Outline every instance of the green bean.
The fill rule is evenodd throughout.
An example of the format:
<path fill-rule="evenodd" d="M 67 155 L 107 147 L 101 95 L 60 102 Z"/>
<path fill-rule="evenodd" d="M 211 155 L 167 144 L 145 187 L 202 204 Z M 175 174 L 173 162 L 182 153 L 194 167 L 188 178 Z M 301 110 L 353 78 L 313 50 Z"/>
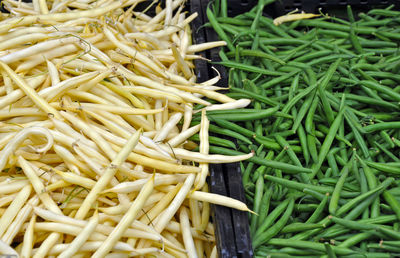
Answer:
<path fill-rule="evenodd" d="M 260 43 L 271 46 L 280 45 L 288 45 L 292 46 L 292 45 L 296 46 L 297 45 L 301 45 L 307 43 L 307 41 L 305 40 L 290 38 L 262 38 L 261 40 L 260 38 Z M 240 42 L 238 45 L 243 47 L 251 45 L 251 42 L 249 41 L 243 41 L 245 42 Z"/>
<path fill-rule="evenodd" d="M 295 58 L 299 56 L 303 56 L 303 55 L 308 53 L 308 51 L 303 50 L 310 46 L 315 42 L 313 41 L 308 41 L 310 42 L 305 42 L 305 43 L 299 46 L 294 48 L 287 51 L 282 51 L 281 54 L 285 56 L 281 59 L 285 61 L 285 62 L 293 58 Z"/>
<path fill-rule="evenodd" d="M 399 241 L 400 237 L 400 233 L 399 232 L 392 229 L 381 226 L 379 226 L 375 228 L 377 229 L 379 233 L 380 232 L 384 234 L 391 239 L 398 239 Z"/>
<path fill-rule="evenodd" d="M 218 17 L 216 18 L 218 22 L 223 23 L 225 23 L 233 25 L 251 25 L 251 21 L 242 19 L 238 19 L 229 17 L 225 16 L 227 17 Z"/>
<path fill-rule="evenodd" d="M 320 234 L 314 237 L 317 239 L 335 239 L 335 244 L 336 242 L 337 237 L 343 236 L 345 234 L 351 232 L 351 229 L 345 227 L 337 224 L 334 224 L 326 230 L 324 231 Z"/>
<path fill-rule="evenodd" d="M 273 225 L 264 232 L 263 232 L 258 235 L 256 233 L 256 235 L 253 241 L 253 246 L 256 248 L 260 245 L 267 242 L 279 232 L 286 224 L 288 220 L 292 213 L 294 206 L 294 198 L 289 198 L 289 203 L 286 209 L 286 210 L 280 219 Z"/>
<path fill-rule="evenodd" d="M 239 34 L 239 30 L 233 26 L 232 26 L 228 24 L 220 24 L 220 26 L 223 30 L 224 31 L 229 33 L 230 34 L 235 35 Z"/>
<path fill-rule="evenodd" d="M 207 114 L 207 115 L 211 121 L 214 121 L 220 119 L 225 119 L 231 121 L 249 121 L 259 119 L 263 119 L 270 116 L 278 112 L 279 106 L 275 107 L 255 112 L 253 112 L 233 113 L 233 111 L 230 115 L 229 112 L 226 114 L 221 113 L 221 114 L 216 113 L 212 114 Z M 281 115 L 287 118 L 287 114 L 278 114 L 276 115 Z M 193 118 L 194 121 L 198 120 L 196 119 L 198 118 Z"/>
<path fill-rule="evenodd" d="M 282 227 L 281 233 L 288 233 L 299 232 L 317 228 L 324 228 L 324 225 L 319 224 L 315 224 L 309 223 L 305 222 L 307 223 L 293 223 L 288 225 L 283 228 Z"/>
<path fill-rule="evenodd" d="M 365 73 L 373 77 L 384 78 L 388 78 L 398 82 L 400 81 L 400 77 L 399 75 L 388 72 L 376 71 L 368 71 Z"/>
<path fill-rule="evenodd" d="M 259 86 L 262 88 L 265 89 L 271 88 L 271 87 L 280 83 L 288 79 L 293 77 L 295 75 L 301 71 L 299 70 L 294 70 L 290 72 L 290 73 L 282 75 L 283 76 L 277 77 Z"/>
<path fill-rule="evenodd" d="M 316 144 L 316 140 L 317 142 L 315 135 L 314 137 L 315 133 L 314 125 L 313 125 L 311 133 L 307 134 L 307 143 L 311 157 L 314 163 L 317 163 L 318 161 L 318 154 Z"/>
<path fill-rule="evenodd" d="M 236 116 L 237 115 L 245 114 L 249 115 L 253 115 L 260 112 L 260 110 L 253 108 L 242 108 L 238 109 L 220 110 L 213 110 L 207 111 L 207 115 L 212 116 L 222 115 L 224 114 Z M 289 119 L 293 119 L 291 118 L 293 117 L 288 114 L 283 114 L 285 115 L 279 114 L 277 115 L 279 116 L 283 115 L 282 116 Z M 192 116 L 197 119 L 199 117 L 201 117 L 201 113 L 199 112 L 198 112 Z M 274 108 L 270 108 L 270 110 L 274 110 L 279 108 L 275 107 Z"/>
<path fill-rule="evenodd" d="M 235 48 L 229 38 L 223 30 L 220 25 L 216 19 L 214 14 L 208 5 L 207 8 L 206 13 L 210 23 L 215 31 L 217 32 L 218 36 L 222 39 L 227 43 L 227 47 L 232 51 L 234 51 Z"/>
<path fill-rule="evenodd" d="M 347 5 L 347 13 L 349 20 L 349 21 L 351 24 L 355 22 L 354 14 L 353 13 L 350 5 Z"/>
<path fill-rule="evenodd" d="M 288 199 L 287 199 L 284 201 L 279 205 L 271 212 L 257 229 L 255 235 L 256 236 L 264 232 L 268 227 L 272 225 L 277 217 L 279 217 L 280 214 L 282 214 L 289 204 L 290 200 Z"/>
<path fill-rule="evenodd" d="M 368 253 L 356 254 L 344 256 L 347 258 L 366 258 L 364 257 L 373 258 L 389 258 L 393 256 L 389 253 L 375 252 L 366 252 Z"/>
<path fill-rule="evenodd" d="M 330 258 L 335 258 L 337 257 L 334 251 L 329 243 L 325 242 L 324 245 L 327 253 L 327 257 Z M 322 256 L 320 257 L 325 257 L 323 256 Z"/>
<path fill-rule="evenodd" d="M 391 246 L 399 246 L 400 245 L 400 241 L 384 241 L 385 244 Z"/>
<path fill-rule="evenodd" d="M 259 50 L 248 50 L 240 49 L 238 53 L 239 53 L 240 56 L 247 56 L 256 57 L 265 58 L 278 63 L 282 65 L 286 65 L 285 61 L 284 61 L 277 57 L 266 53 Z M 233 52 L 228 52 L 227 55 L 229 57 L 235 56 Z"/>
<path fill-rule="evenodd" d="M 382 152 L 386 154 L 386 156 L 392 159 L 393 161 L 398 162 L 400 161 L 400 159 L 398 158 L 393 154 L 384 146 L 383 145 L 378 143 L 379 142 L 375 142 L 375 144 Z"/>
<path fill-rule="evenodd" d="M 351 129 L 354 134 L 355 139 L 357 143 L 364 155 L 364 157 L 369 158 L 369 154 L 368 149 L 364 140 L 357 127 L 354 122 L 349 113 L 348 113 L 344 116 L 349 125 Z"/>
<path fill-rule="evenodd" d="M 290 258 L 299 257 L 299 255 L 305 255 L 306 257 L 313 258 L 317 258 L 321 256 L 317 255 L 316 256 L 316 252 L 307 250 L 306 251 L 295 249 L 293 250 L 294 254 L 293 252 L 294 255 L 291 255 L 282 251 L 282 249 L 274 251 L 272 251 L 263 253 L 260 258 L 262 257 L 281 258 Z"/>
<path fill-rule="evenodd" d="M 395 145 L 392 139 L 389 134 L 385 131 L 380 131 L 380 135 L 389 146 L 390 149 L 391 147 L 391 149 L 395 147 Z"/>
<path fill-rule="evenodd" d="M 211 144 L 235 149 L 236 147 L 236 146 L 233 142 L 226 139 L 218 138 L 220 137 L 209 136 L 208 139 L 209 143 Z M 193 140 L 199 142 L 200 140 L 200 138 L 198 134 L 192 136 L 188 139 Z"/>
<path fill-rule="evenodd" d="M 347 99 L 351 100 L 355 100 L 366 104 L 376 105 L 384 107 L 389 109 L 393 109 L 396 110 L 400 108 L 399 106 L 390 102 L 385 101 L 374 98 L 352 94 L 346 94 Z M 343 95 L 340 93 L 339 92 L 338 97 L 340 97 Z"/>
<path fill-rule="evenodd" d="M 294 61 L 301 62 L 306 62 L 310 60 L 317 58 L 326 56 L 333 53 L 332 52 L 331 50 L 321 50 L 319 51 L 311 52 L 311 53 L 301 56 L 295 59 L 294 60 Z"/>
<path fill-rule="evenodd" d="M 288 102 L 282 109 L 283 114 L 284 113 L 288 113 L 291 108 L 301 99 L 311 93 L 317 85 L 315 84 L 314 84 L 295 96 L 295 97 Z M 275 131 L 277 126 L 281 123 L 282 120 L 281 119 L 277 119 L 273 125 L 273 131 Z"/>
<path fill-rule="evenodd" d="M 352 147 L 352 143 L 345 138 L 341 136 L 338 133 L 335 137 L 337 140 L 342 142 L 346 144 L 347 146 Z M 322 124 L 318 124 L 317 127 L 317 129 L 321 131 L 322 133 L 327 134 L 328 134 L 329 130 L 329 128 Z"/>
<path fill-rule="evenodd" d="M 274 141 L 270 141 L 269 139 L 262 136 L 256 135 L 255 135 L 254 139 L 257 143 L 262 144 L 267 148 L 270 149 L 277 150 L 281 150 L 282 148 L 279 144 Z M 293 145 L 291 146 L 294 152 L 301 152 L 301 148 L 298 146 L 293 146 Z"/>
<path fill-rule="evenodd" d="M 351 67 L 350 70 L 355 70 L 359 69 L 362 70 L 360 71 L 365 70 L 380 71 L 380 67 L 376 67 L 378 66 L 376 64 L 362 63 L 360 62 L 356 64 Z M 380 42 L 379 40 L 378 42 Z M 363 58 L 362 60 L 364 60 Z"/>
<path fill-rule="evenodd" d="M 371 232 L 367 232 L 369 231 L 365 232 L 364 232 L 354 235 L 353 236 L 348 238 L 337 246 L 343 247 L 347 247 L 347 248 L 351 247 L 364 240 L 371 238 L 371 237 L 375 235 Z"/>
<path fill-rule="evenodd" d="M 234 99 L 239 100 L 237 99 L 247 98 L 251 98 L 250 96 L 244 93 L 234 92 L 228 92 L 230 93 L 226 93 L 226 97 L 227 96 Z"/>
<path fill-rule="evenodd" d="M 297 240 L 285 239 L 271 238 L 268 243 L 271 245 L 284 246 L 299 248 L 306 249 L 311 249 L 324 252 L 325 250 L 324 244 L 307 241 Z M 332 247 L 336 254 L 341 255 L 348 255 L 356 253 L 356 252 L 350 249 L 342 247 L 332 246 Z"/>
<path fill-rule="evenodd" d="M 227 4 L 227 0 L 221 0 L 220 5 L 220 13 L 222 17 L 228 17 L 227 11 L 228 9 Z"/>
<path fill-rule="evenodd" d="M 352 166 L 352 161 L 350 161 L 343 169 L 341 172 L 341 175 L 338 181 L 337 182 L 335 187 L 328 207 L 329 207 L 329 211 L 331 214 L 335 214 L 336 212 L 342 188 L 346 179 L 348 175 L 350 170 L 350 166 Z"/>
<path fill-rule="evenodd" d="M 377 15 L 388 16 L 399 17 L 400 13 L 400 12 L 396 11 L 380 9 L 373 9 L 368 12 L 369 15 Z"/>
<path fill-rule="evenodd" d="M 220 62 L 213 62 L 213 64 L 223 65 L 224 66 L 241 70 L 251 72 L 256 73 L 273 76 L 279 76 L 283 75 L 283 73 L 275 71 L 273 71 L 261 68 L 256 66 L 248 65 L 232 61 L 224 61 Z"/>
<path fill-rule="evenodd" d="M 319 192 L 306 188 L 302 191 L 308 195 L 305 196 L 310 196 L 320 201 L 322 201 L 324 199 L 325 195 Z"/>
<path fill-rule="evenodd" d="M 289 31 L 287 32 L 292 35 L 294 37 L 301 37 L 302 39 L 302 33 L 296 30 L 295 30 L 298 26 L 300 21 L 299 20 L 295 20 L 297 21 L 294 21 L 286 28 L 285 29 L 286 25 L 287 24 L 283 24 L 279 25 L 282 26 L 285 31 Z M 306 37 L 306 35 L 303 36 Z"/>
<path fill-rule="evenodd" d="M 357 37 L 355 31 L 355 27 L 353 23 L 350 27 L 350 40 L 355 50 L 358 54 L 360 54 L 364 53 L 364 51 Z"/>
<path fill-rule="evenodd" d="M 399 168 L 394 167 L 384 164 L 376 162 L 369 161 L 365 161 L 366 164 L 371 167 L 383 172 L 391 174 L 396 175 L 400 174 L 400 172 Z"/>
<path fill-rule="evenodd" d="M 339 152 L 342 159 L 347 162 L 348 158 L 347 154 L 348 154 L 346 149 L 346 144 L 350 147 L 352 147 L 354 145 L 350 142 L 346 140 L 345 135 L 344 136 L 345 130 L 344 123 L 342 123 L 342 124 L 339 128 L 339 132 L 337 137 L 335 138 L 338 139 L 340 141 L 339 144 L 340 149 Z M 350 145 L 347 144 L 350 143 Z"/>
<path fill-rule="evenodd" d="M 377 131 L 391 129 L 399 129 L 400 127 L 400 122 L 383 122 L 385 123 L 380 123 L 369 125 L 364 127 L 364 131 L 367 133 L 371 133 Z"/>
<path fill-rule="evenodd" d="M 334 192 L 332 187 L 320 186 L 302 183 L 285 179 L 272 176 L 268 175 L 265 175 L 264 178 L 268 180 L 284 186 L 290 188 L 300 191 L 302 191 L 306 188 L 322 193 L 330 193 Z"/>
<path fill-rule="evenodd" d="M 385 212 L 393 212 L 390 206 L 386 204 L 382 203 L 380 205 L 381 210 Z M 394 227 L 396 225 L 393 225 L 393 229 Z"/>
<path fill-rule="evenodd" d="M 295 174 L 302 173 L 311 173 L 311 169 L 307 168 L 300 167 L 289 164 L 284 163 L 282 162 L 278 162 L 270 160 L 267 160 L 254 156 L 250 158 L 249 157 L 248 161 L 253 162 L 257 164 L 276 169 L 280 169 L 281 170 L 286 172 L 284 173 L 291 173 Z M 217 153 L 215 154 L 234 155 L 240 155 L 244 154 L 244 153 L 237 151 L 215 146 L 210 146 L 210 152 Z"/>
<path fill-rule="evenodd" d="M 337 217 L 342 215 L 354 207 L 358 204 L 363 203 L 368 204 L 369 201 L 365 202 L 366 199 L 372 199 L 371 202 L 376 198 L 371 198 L 375 196 L 374 195 L 378 194 L 389 186 L 394 180 L 394 178 L 387 178 L 381 185 L 374 188 L 369 191 L 358 196 L 339 208 L 336 213 Z"/>
<path fill-rule="evenodd" d="M 238 149 L 243 152 L 248 153 L 249 153 L 252 151 L 250 150 L 248 145 L 242 143 L 238 143 L 239 147 Z"/>
<path fill-rule="evenodd" d="M 392 98 L 392 99 L 396 101 L 400 101 L 400 94 L 394 91 L 388 87 L 372 81 L 361 80 L 359 83 L 364 86 L 377 91 L 385 94 Z"/>
<path fill-rule="evenodd" d="M 302 125 L 300 125 L 297 131 L 298 137 L 299 138 L 302 151 L 302 152 L 306 165 L 308 165 L 310 160 L 310 155 L 307 142 L 307 136 L 304 130 Z"/>
<path fill-rule="evenodd" d="M 360 223 L 360 222 L 344 219 L 332 216 L 330 216 L 330 219 L 337 224 L 339 224 L 347 228 L 355 230 L 373 230 L 377 229 L 378 226 L 373 224 Z"/>
<path fill-rule="evenodd" d="M 254 172 L 251 179 L 252 180 L 252 184 L 253 183 L 257 181 L 260 176 L 261 178 L 264 173 L 265 175 L 266 167 L 264 166 L 259 166 Z"/>
<path fill-rule="evenodd" d="M 254 200 L 253 211 L 256 213 L 251 215 L 250 231 L 254 233 L 255 233 L 256 228 L 257 224 L 257 219 L 258 215 L 255 215 L 258 214 L 260 211 L 260 207 L 263 194 L 264 184 L 264 180 L 263 176 L 259 176 L 256 183 L 255 195 Z"/>
<path fill-rule="evenodd" d="M 271 30 L 277 35 L 286 38 L 290 38 L 290 35 L 289 35 L 283 30 L 278 27 L 280 26 L 276 26 L 274 25 L 272 20 L 266 17 L 262 16 L 261 15 L 259 22 L 266 27 Z M 251 13 L 247 13 L 244 15 L 248 17 L 254 19 L 256 15 Z"/>
<path fill-rule="evenodd" d="M 386 251 L 387 252 L 394 252 L 398 253 L 400 252 L 400 248 L 395 246 L 386 245 L 386 242 L 384 242 L 382 243 L 376 244 L 372 243 L 367 245 L 369 249 L 370 248 L 373 249 L 373 248 Z"/>
<path fill-rule="evenodd" d="M 293 79 L 291 84 L 289 88 L 289 94 L 288 98 L 290 102 L 294 97 L 294 96 L 298 89 L 299 84 L 299 80 L 300 76 L 301 75 L 297 74 L 296 75 Z"/>
<path fill-rule="evenodd" d="M 285 130 L 287 131 L 276 132 L 269 135 L 269 136 L 274 137 L 278 136 L 282 137 L 286 137 L 291 136 L 296 134 L 296 132 L 292 130 Z"/>
<path fill-rule="evenodd" d="M 279 145 L 280 143 L 281 147 L 286 149 L 287 153 L 292 161 L 293 161 L 296 166 L 302 167 L 302 165 L 300 161 L 291 147 L 283 137 L 279 135 L 276 135 L 275 138 Z"/>
<path fill-rule="evenodd" d="M 306 224 L 309 223 L 315 223 L 321 217 L 322 213 L 324 210 L 329 199 L 329 193 L 326 193 L 324 197 L 318 206 L 313 213 L 308 219 L 306 222 Z M 305 188 L 304 190 L 306 190 Z"/>
<path fill-rule="evenodd" d="M 246 188 L 249 184 L 251 174 L 250 173 L 252 172 L 253 168 L 255 165 L 254 163 L 249 163 L 244 172 L 243 171 L 242 181 L 245 188 L 246 190 Z M 213 147 L 211 147 L 211 152 L 213 152 Z"/>
<path fill-rule="evenodd" d="M 362 12 L 361 11 L 358 15 L 362 20 L 367 21 L 376 21 L 376 19 Z M 359 21 L 360 23 L 364 23 L 363 21 Z"/>
<path fill-rule="evenodd" d="M 214 121 L 216 122 L 215 123 L 221 127 L 224 128 L 231 130 L 248 137 L 252 137 L 256 135 L 255 132 L 248 130 L 232 122 L 222 119 L 218 119 Z"/>
<path fill-rule="evenodd" d="M 303 103 L 294 121 L 293 125 L 292 130 L 296 131 L 300 125 L 304 117 L 308 111 L 313 102 L 315 98 L 315 91 L 313 91 L 307 98 Z"/>
<path fill-rule="evenodd" d="M 372 20 L 361 23 L 359 23 L 363 25 L 364 26 L 383 26 L 394 25 L 400 21 L 397 19 L 387 18 L 389 19 L 376 20 Z M 381 40 L 385 40 L 387 38 L 381 37 L 377 37 L 381 39 Z"/>
<path fill-rule="evenodd" d="M 400 220 L 400 205 L 399 201 L 397 201 L 395 197 L 388 191 L 384 191 L 383 194 L 383 196 L 385 200 L 390 206 L 393 211 L 396 215 L 399 220 Z"/>
<path fill-rule="evenodd" d="M 308 231 L 302 232 L 291 237 L 288 239 L 295 240 L 302 240 L 307 239 L 319 233 L 323 229 L 314 229 Z M 327 217 L 324 218 L 318 222 L 318 224 L 322 224 L 326 226 L 327 227 L 331 224 L 331 220 Z"/>
<path fill-rule="evenodd" d="M 315 112 L 319 103 L 318 101 L 319 97 L 315 95 L 314 100 L 311 105 L 305 121 L 305 129 L 307 133 L 311 133 L 312 129 L 312 128 L 314 117 Z"/>
<path fill-rule="evenodd" d="M 248 144 L 252 144 L 252 142 L 247 138 L 240 134 L 228 129 L 218 127 L 214 125 L 210 124 L 209 128 L 210 132 L 212 132 L 224 135 L 235 138 L 244 142 Z"/>
<path fill-rule="evenodd" d="M 287 71 L 295 69 L 295 68 L 305 70 L 307 72 L 311 71 L 312 73 L 312 69 L 310 65 L 305 63 L 293 61 L 291 61 L 287 63 L 286 66 L 283 66 L 278 69 L 280 71 Z M 313 83 L 315 83 L 314 81 Z"/>
<path fill-rule="evenodd" d="M 324 78 L 318 87 L 318 91 L 319 97 L 322 103 L 324 111 L 327 117 L 329 124 L 330 124 L 334 121 L 333 113 L 330 106 L 327 98 L 325 94 L 325 90 L 334 73 L 337 69 L 339 65 L 342 60 L 343 59 L 339 58 L 330 66 Z"/>
<path fill-rule="evenodd" d="M 349 32 L 350 30 L 349 26 L 331 23 L 325 21 L 317 20 L 319 19 L 314 19 L 312 20 L 302 20 L 300 24 L 298 25 L 302 26 L 306 26 L 322 28 L 340 31 Z M 376 31 L 376 29 L 368 27 L 355 27 L 355 32 L 361 34 L 365 34 L 369 35 L 374 32 Z"/>
<path fill-rule="evenodd" d="M 329 131 L 321 147 L 318 157 L 318 162 L 312 167 L 313 171 L 311 175 L 310 174 L 310 178 L 312 178 L 316 175 L 320 168 L 327 154 L 335 136 L 343 119 L 343 114 L 345 109 L 342 109 L 337 116 L 333 122 Z"/>
<path fill-rule="evenodd" d="M 220 57 L 222 61 L 227 61 L 228 59 L 224 52 L 221 50 L 219 52 L 219 57 Z"/>
<path fill-rule="evenodd" d="M 361 215 L 364 210 L 371 205 L 372 202 L 376 199 L 380 192 L 378 192 L 374 194 L 367 198 L 363 201 L 357 206 L 350 211 L 346 216 L 343 217 L 346 219 L 353 219 Z M 383 191 L 382 189 L 381 191 Z"/>
<path fill-rule="evenodd" d="M 270 205 L 270 202 L 272 194 L 272 189 L 270 186 L 265 192 L 263 196 L 261 201 L 260 210 L 257 222 L 257 225 L 261 225 L 265 219 L 268 214 L 269 209 Z"/>
<path fill-rule="evenodd" d="M 349 33 L 341 31 L 334 30 L 328 29 L 319 29 L 318 32 L 324 36 L 330 36 L 334 38 L 347 38 L 349 37 Z"/>
<path fill-rule="evenodd" d="M 394 222 L 397 219 L 395 215 L 383 215 L 377 218 L 361 219 L 360 218 L 359 222 L 362 222 L 374 224 L 382 224 Z"/>
<path fill-rule="evenodd" d="M 368 192 L 368 187 L 367 180 L 364 173 L 359 173 L 359 182 L 361 189 L 360 189 L 362 194 Z M 363 212 L 362 217 L 363 218 L 369 218 L 369 209 L 367 209 Z M 355 166 L 358 174 L 358 167 L 354 165 L 353 166 L 353 171 Z M 356 163 L 355 159 L 354 158 L 354 163 Z"/>
<path fill-rule="evenodd" d="M 319 179 L 319 183 L 323 185 L 336 186 L 339 180 L 339 178 L 335 178 L 337 177 L 333 178 L 323 178 Z M 347 189 L 346 190 L 355 192 L 360 191 L 360 187 L 356 185 L 352 184 L 349 182 L 345 182 L 343 186 L 343 189 Z M 349 165 L 348 163 L 342 168 L 344 168 Z M 350 162 L 351 164 L 351 161 Z"/>

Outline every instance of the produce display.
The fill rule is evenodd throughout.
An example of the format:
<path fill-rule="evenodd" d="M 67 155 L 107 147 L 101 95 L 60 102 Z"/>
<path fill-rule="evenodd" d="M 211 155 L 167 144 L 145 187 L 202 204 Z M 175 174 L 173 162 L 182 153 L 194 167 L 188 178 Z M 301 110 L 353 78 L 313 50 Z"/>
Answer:
<path fill-rule="evenodd" d="M 268 17 L 263 15 L 273 1 L 261 0 L 251 11 L 232 17 L 228 17 L 228 10 L 237 11 L 237 6 L 231 6 L 228 0 L 215 0 L 208 5 L 206 13 L 209 21 L 205 26 L 214 30 L 227 44 L 219 53 L 220 59 L 213 62 L 225 66 L 229 72 L 229 91 L 226 96 L 237 99 L 251 99 L 250 107 L 231 110 L 208 111 L 207 116 L 210 121 L 210 153 L 228 155 L 239 155 L 254 151 L 256 155 L 240 163 L 246 196 L 249 206 L 255 213 L 248 216 L 255 257 L 395 257 L 400 255 L 400 77 L 400 12 L 391 6 L 358 13 L 349 6 L 343 9 L 342 16 L 331 15 L 328 11 L 313 14 L 296 12 L 279 17 Z M 195 114 L 192 125 L 200 124 L 200 114 Z M 195 142 L 199 136 L 192 136 Z"/>
<path fill-rule="evenodd" d="M 187 14 L 183 0 L 166 0 L 162 6 L 155 2 L 147 3 L 139 9 L 141 1 L 125 0 L 118 1 L 106 0 L 50 1 L 34 0 L 30 3 L 11 0 L 3 0 L 2 4 L 5 10 L 0 17 L 0 255 L 19 257 L 111 257 L 153 256 L 162 257 L 217 257 L 213 225 L 210 219 L 210 203 L 248 211 L 246 204 L 231 198 L 209 193 L 206 181 L 209 163 L 228 163 L 243 160 L 253 156 L 252 152 L 232 156 L 209 154 L 209 144 L 207 111 L 248 106 L 250 99 L 231 98 L 219 92 L 218 76 L 197 84 L 192 60 L 202 58 L 196 52 L 227 44 L 223 41 L 192 45 L 190 22 L 197 18 L 197 13 Z M 199 145 L 187 139 L 199 132 Z M 202 104 L 206 108 L 194 111 L 193 106 Z M 193 115 L 200 124 L 191 126 Z"/>

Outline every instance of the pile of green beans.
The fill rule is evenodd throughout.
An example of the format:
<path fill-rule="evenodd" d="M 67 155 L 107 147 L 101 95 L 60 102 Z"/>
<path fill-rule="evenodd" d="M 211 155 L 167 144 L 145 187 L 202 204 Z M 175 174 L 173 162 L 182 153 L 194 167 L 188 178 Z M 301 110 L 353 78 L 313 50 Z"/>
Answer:
<path fill-rule="evenodd" d="M 217 0 L 207 8 L 208 23 L 228 45 L 220 51 L 221 64 L 229 69 L 229 91 L 227 95 L 235 99 L 248 98 L 253 100 L 250 107 L 233 111 L 212 111 L 207 114 L 212 123 L 210 130 L 214 135 L 210 140 L 210 153 L 235 155 L 254 151 L 257 155 L 240 164 L 247 201 L 251 207 L 258 215 L 249 214 L 249 222 L 255 255 L 261 257 L 321 257 L 388 257 L 400 254 L 400 87 L 400 12 L 393 10 L 393 6 L 358 14 L 357 21 L 350 7 L 347 8 L 348 20 L 326 15 L 314 19 L 294 21 L 275 26 L 272 19 L 262 16 L 264 7 L 271 1 L 261 1 L 250 11 L 232 18 L 227 17 L 227 0 Z"/>

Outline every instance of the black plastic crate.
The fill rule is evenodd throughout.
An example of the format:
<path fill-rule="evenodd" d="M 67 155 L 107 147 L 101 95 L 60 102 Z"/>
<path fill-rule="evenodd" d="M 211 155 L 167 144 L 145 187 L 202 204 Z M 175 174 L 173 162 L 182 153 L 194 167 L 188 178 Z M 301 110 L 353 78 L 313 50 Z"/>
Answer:
<path fill-rule="evenodd" d="M 249 228 L 248 213 L 217 206 L 213 206 L 213 213 L 214 225 L 216 232 L 217 245 L 219 257 L 252 257 L 253 253 Z M 265 8 L 263 15 L 275 18 L 295 10 L 302 11 L 309 13 L 319 13 L 320 11 L 327 14 L 339 17 L 347 18 L 346 6 L 351 5 L 355 15 L 360 12 L 364 12 L 374 8 L 384 8 L 390 5 L 394 5 L 396 9 L 400 9 L 400 0 L 322 0 L 318 1 L 312 0 L 277 0 Z M 210 170 L 210 186 L 211 192 L 226 195 L 244 202 L 246 202 L 239 163 L 232 163 L 228 164 L 221 164 L 211 165 Z M 258 0 L 228 0 L 228 16 L 232 17 L 249 11 L 257 5 Z M 206 11 L 207 5 L 213 0 L 192 0 L 191 12 L 197 11 L 202 18 L 204 23 L 208 22 Z M 199 36 L 195 34 L 201 34 L 201 40 L 213 41 L 220 40 L 212 28 L 207 28 L 202 28 L 193 34 L 194 40 Z M 228 87 L 228 74 L 226 68 L 220 65 L 214 65 L 221 75 L 221 79 L 218 86 Z M 220 61 L 219 52 L 221 48 L 217 48 L 206 51 L 206 57 L 213 61 Z M 208 73 L 209 77 L 216 76 L 216 72 L 208 64 Z M 202 9 L 195 9 L 200 5 Z"/>

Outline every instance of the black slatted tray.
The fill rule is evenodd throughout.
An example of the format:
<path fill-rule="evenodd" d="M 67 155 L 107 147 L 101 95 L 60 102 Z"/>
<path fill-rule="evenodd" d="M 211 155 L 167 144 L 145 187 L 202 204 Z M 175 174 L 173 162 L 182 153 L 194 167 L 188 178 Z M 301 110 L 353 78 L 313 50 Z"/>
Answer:
<path fill-rule="evenodd" d="M 215 232 L 219 257 L 252 257 L 252 251 L 247 218 L 247 214 L 221 206 L 215 205 L 211 205 L 213 219 L 215 227 Z M 238 163 L 222 164 L 212 165 L 210 169 L 210 178 L 208 179 L 211 192 L 228 196 L 238 199 L 244 202 L 245 200 L 244 191 L 241 179 L 241 174 Z M 206 31 L 200 27 L 207 21 L 205 12 L 208 1 L 191 0 L 186 3 L 185 10 L 191 13 L 198 12 L 198 17 L 191 22 L 193 42 L 197 44 L 203 43 L 214 40 L 218 40 L 217 36 L 210 30 Z M 194 60 L 197 82 L 204 82 L 216 75 L 210 64 L 204 60 Z M 196 54 L 215 60 L 218 56 L 218 51 L 204 51 Z M 216 67 L 220 70 L 223 79 L 219 85 L 227 87 L 227 76 L 224 67 Z M 137 5 L 136 10 L 144 10 L 154 1 L 148 0 Z M 148 15 L 154 15 L 156 5 L 154 5 L 148 11 Z M 0 12 L 9 13 L 1 4 L 2 0 L 0 0 Z M 21 0 L 24 2 L 30 2 L 33 0 Z M 165 1 L 161 0 L 162 6 Z"/>
<path fill-rule="evenodd" d="M 253 257 L 248 218 L 247 213 L 215 205 L 212 207 L 216 238 L 219 257 Z M 356 13 L 369 10 L 373 8 L 383 8 L 391 5 L 395 5 L 395 9 L 400 9 L 400 0 L 322 0 L 318 1 L 314 0 L 277 0 L 264 9 L 264 15 L 271 17 L 278 17 L 292 11 L 297 9 L 301 11 L 312 13 L 318 13 L 320 9 L 324 13 L 332 14 L 339 17 L 344 13 L 347 5 L 351 5 Z M 210 180 L 209 178 L 211 192 L 225 195 L 246 202 L 239 163 L 232 163 L 228 164 L 219 164 L 211 165 L 210 170 Z M 193 38 L 196 43 L 201 43 L 207 41 L 217 41 L 218 37 L 212 28 L 201 28 L 201 24 L 209 22 L 205 11 L 210 0 L 191 0 L 191 4 L 190 8 L 191 12 L 198 12 L 199 16 L 192 25 L 193 33 Z M 228 0 L 228 15 L 232 17 L 250 10 L 257 5 L 258 0 Z M 217 75 L 208 63 L 202 60 L 195 61 L 196 69 L 196 73 L 200 82 Z M 222 77 L 218 85 L 228 87 L 228 77 L 227 70 L 222 66 L 218 65 L 214 65 Z M 218 52 L 221 49 L 217 48 L 202 53 L 202 55 L 213 61 L 220 61 Z"/>

